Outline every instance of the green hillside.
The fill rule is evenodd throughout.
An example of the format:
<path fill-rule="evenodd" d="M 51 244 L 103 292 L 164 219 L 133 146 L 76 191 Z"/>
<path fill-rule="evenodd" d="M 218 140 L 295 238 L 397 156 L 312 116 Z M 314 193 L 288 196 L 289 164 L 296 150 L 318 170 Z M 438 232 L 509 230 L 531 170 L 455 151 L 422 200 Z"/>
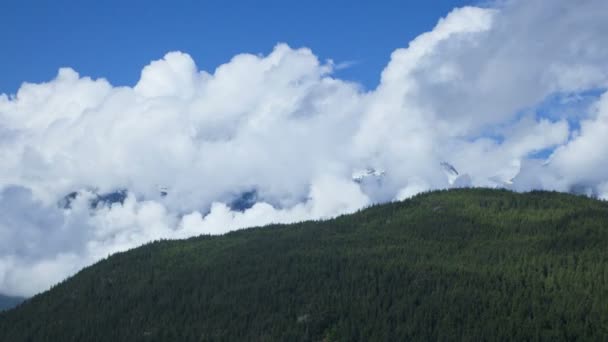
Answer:
<path fill-rule="evenodd" d="M 608 203 L 566 194 L 539 192 L 520 194 L 497 190 L 475 189 L 436 192 L 420 195 L 410 200 L 376 206 L 328 221 L 273 226 L 244 230 L 217 237 L 199 237 L 181 241 L 161 241 L 115 255 L 88 268 L 47 292 L 36 296 L 17 308 L 0 314 L 0 341 L 300 341 L 503 340 L 608 340 Z"/>

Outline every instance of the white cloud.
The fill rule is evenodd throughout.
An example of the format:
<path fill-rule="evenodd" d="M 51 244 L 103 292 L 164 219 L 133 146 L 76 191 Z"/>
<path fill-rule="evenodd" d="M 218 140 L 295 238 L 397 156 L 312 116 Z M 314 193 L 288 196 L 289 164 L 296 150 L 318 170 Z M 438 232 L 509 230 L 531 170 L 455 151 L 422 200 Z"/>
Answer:
<path fill-rule="evenodd" d="M 337 64 L 320 62 L 312 51 L 279 44 L 266 56 L 241 54 L 211 72 L 199 70 L 190 55 L 175 51 L 145 67 L 135 87 L 114 87 L 107 80 L 82 77 L 70 68 L 61 69 L 56 78 L 46 83 L 23 85 L 15 96 L 0 95 L 0 269 L 0 293 L 30 295 L 44 289 L 98 259 L 158 238 L 182 238 L 202 234 L 217 234 L 249 226 L 323 218 L 351 212 L 372 203 L 407 198 L 423 191 L 454 186 L 506 186 L 521 191 L 539 188 L 567 191 L 576 188 L 607 199 L 608 140 L 608 94 L 591 106 L 561 111 L 562 103 L 551 107 L 558 115 L 537 116 L 534 109 L 557 92 L 576 98 L 581 91 L 608 87 L 608 20 L 608 6 L 602 1 L 517 1 L 498 2 L 494 8 L 466 7 L 452 11 L 431 30 L 393 53 L 377 88 L 370 91 L 332 76 Z M 123 202 L 91 209 L 88 203 L 102 193 L 128 188 L 129 194 Z M 246 192 L 255 194 L 255 204 L 244 211 L 230 210 L 230 203 Z M 352 181 L 353 172 L 369 168 L 386 172 L 359 183 Z M 460 174 L 448 179 L 439 163 L 447 160 Z M 78 191 L 68 210 L 56 204 L 72 191 Z M 538 157 L 536 153 L 558 147 L 550 158 Z"/>
<path fill-rule="evenodd" d="M 423 180 L 415 178 L 409 182 L 407 186 L 401 189 L 396 195 L 395 200 L 401 201 L 412 197 L 422 192 L 427 191 L 432 188 Z"/>
<path fill-rule="evenodd" d="M 604 192 L 605 186 L 599 184 L 608 180 L 606 170 L 608 170 L 608 92 L 603 94 L 592 110 L 588 118 L 587 118 L 580 123 L 580 130 L 572 140 L 567 144 L 560 146 L 552 156 L 549 166 L 552 172 L 562 177 L 563 181 L 567 182 L 568 186 L 583 185 L 590 188 L 594 188 L 593 193 Z"/>

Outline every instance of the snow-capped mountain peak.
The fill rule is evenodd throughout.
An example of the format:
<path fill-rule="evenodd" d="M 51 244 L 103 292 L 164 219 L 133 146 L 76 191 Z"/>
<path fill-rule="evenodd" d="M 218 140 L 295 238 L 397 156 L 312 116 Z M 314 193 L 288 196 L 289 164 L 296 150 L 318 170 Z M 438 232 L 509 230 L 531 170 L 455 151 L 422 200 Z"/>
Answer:
<path fill-rule="evenodd" d="M 379 178 L 384 176 L 386 171 L 369 167 L 368 168 L 361 170 L 354 171 L 352 175 L 352 180 L 358 183 L 361 183 L 364 179 L 368 178 L 373 177 Z"/>

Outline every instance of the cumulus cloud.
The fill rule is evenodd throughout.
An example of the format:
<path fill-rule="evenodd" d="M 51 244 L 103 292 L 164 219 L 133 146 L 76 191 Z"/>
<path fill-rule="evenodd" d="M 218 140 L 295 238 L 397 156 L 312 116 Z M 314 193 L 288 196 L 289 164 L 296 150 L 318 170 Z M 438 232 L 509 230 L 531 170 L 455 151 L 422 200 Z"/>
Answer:
<path fill-rule="evenodd" d="M 341 66 L 319 60 L 310 49 L 277 45 L 267 56 L 239 54 L 212 72 L 199 70 L 189 54 L 174 51 L 145 67 L 134 87 L 113 87 L 107 80 L 86 78 L 69 68 L 60 69 L 55 79 L 43 84 L 23 84 L 15 95 L 0 94 L 0 280 L 0 293 L 31 296 L 107 255 L 157 239 L 222 233 L 244 227 L 333 217 L 378 202 L 405 199 L 422 191 L 459 186 L 509 187 L 515 190 L 548 189 L 579 192 L 608 199 L 608 150 L 608 93 L 589 99 L 589 92 L 602 94 L 608 86 L 607 6 L 601 1 L 500 1 L 487 8 L 467 7 L 453 10 L 432 29 L 393 53 L 375 90 L 335 78 L 332 72 Z M 253 203 L 239 207 L 232 204 L 246 194 Z M 582 97 L 585 104 L 572 105 Z M 446 164 L 454 169 L 446 175 Z"/>

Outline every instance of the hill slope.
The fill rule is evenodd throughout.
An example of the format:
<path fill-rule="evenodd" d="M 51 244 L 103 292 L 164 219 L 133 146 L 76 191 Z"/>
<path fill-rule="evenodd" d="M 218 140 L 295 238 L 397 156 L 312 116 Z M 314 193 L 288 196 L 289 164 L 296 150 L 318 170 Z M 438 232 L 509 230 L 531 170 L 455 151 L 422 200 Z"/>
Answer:
<path fill-rule="evenodd" d="M 505 191 L 475 189 L 438 192 L 421 195 L 404 202 L 381 205 L 332 220 L 244 230 L 217 237 L 200 237 L 182 241 L 156 242 L 106 259 L 13 310 L 0 314 L 0 341 L 170 341 L 185 340 L 264 341 L 285 340 L 328 341 L 433 339 L 448 340 L 515 339 L 606 340 L 608 333 L 608 203 L 564 194 L 540 192 L 517 194 Z"/>

